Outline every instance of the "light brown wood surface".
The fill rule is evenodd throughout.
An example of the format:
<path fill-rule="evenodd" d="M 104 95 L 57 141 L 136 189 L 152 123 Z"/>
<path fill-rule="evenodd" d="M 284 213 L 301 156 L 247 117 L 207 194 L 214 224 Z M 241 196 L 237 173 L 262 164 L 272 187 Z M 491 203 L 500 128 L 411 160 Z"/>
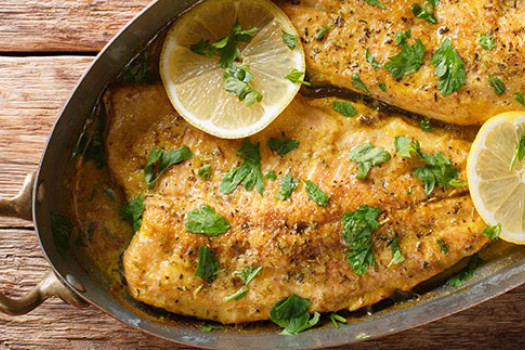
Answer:
<path fill-rule="evenodd" d="M 150 1 L 144 0 L 2 0 L 0 4 L 0 197 L 15 195 L 27 172 L 37 169 L 41 153 L 56 116 L 78 79 L 93 59 L 91 52 L 99 50 L 112 35 Z M 50 300 L 28 315 L 15 317 L 0 314 L 0 350 L 16 349 L 186 349 L 141 333 L 122 324 L 94 308 L 77 310 L 58 300 Z M 525 285 L 511 292 L 478 306 L 434 323 L 377 340 L 367 341 L 346 349 L 525 349 Z M 41 251 L 30 223 L 15 219 L 0 218 L 0 290 L 12 296 L 21 296 L 38 282 L 48 265 Z M 59 55 L 68 51 L 86 52 L 86 55 Z"/>

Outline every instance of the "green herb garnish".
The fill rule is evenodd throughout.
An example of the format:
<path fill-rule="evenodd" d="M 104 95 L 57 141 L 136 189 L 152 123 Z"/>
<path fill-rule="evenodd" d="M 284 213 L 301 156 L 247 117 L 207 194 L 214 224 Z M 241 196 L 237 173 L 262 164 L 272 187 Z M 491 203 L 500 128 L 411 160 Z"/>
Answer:
<path fill-rule="evenodd" d="M 445 97 L 455 91 L 460 91 L 466 80 L 466 75 L 463 61 L 452 44 L 450 39 L 445 39 L 435 53 L 432 59 L 432 63 L 435 67 L 435 74 L 439 77 L 437 86 Z"/>
<path fill-rule="evenodd" d="M 299 180 L 294 178 L 291 175 L 287 175 L 280 179 L 281 186 L 279 191 L 275 196 L 276 199 L 284 201 L 285 200 L 291 196 L 292 192 L 296 189 L 300 182 Z"/>
<path fill-rule="evenodd" d="M 307 86 L 311 86 L 311 84 L 310 83 L 300 79 L 303 77 L 305 73 L 305 72 L 298 71 L 298 70 L 294 68 L 291 73 L 288 74 L 285 78 L 289 80 L 293 83 L 297 83 L 302 84 Z"/>
<path fill-rule="evenodd" d="M 242 279 L 247 287 L 253 279 L 261 272 L 263 268 L 262 266 L 259 267 L 255 267 L 247 266 L 245 267 L 244 267 L 243 271 L 239 273 L 237 273 L 238 277 Z"/>
<path fill-rule="evenodd" d="M 377 219 L 381 212 L 379 209 L 365 205 L 361 205 L 356 212 L 349 211 L 344 213 L 342 221 L 342 235 L 350 251 L 346 253 L 347 258 L 353 270 L 356 275 L 361 275 L 367 272 L 369 266 L 377 266 L 372 249 L 372 245 L 371 234 L 376 231 L 380 226 Z"/>
<path fill-rule="evenodd" d="M 374 6 L 387 10 L 388 8 L 380 2 L 377 0 L 366 0 L 366 2 Z"/>
<path fill-rule="evenodd" d="M 432 24 L 437 24 L 438 22 L 433 12 L 433 8 L 429 6 L 427 6 L 424 8 L 417 4 L 413 4 L 412 9 L 412 11 L 415 17 L 423 19 Z"/>
<path fill-rule="evenodd" d="M 198 251 L 198 255 L 196 263 L 196 269 L 195 276 L 201 277 L 201 278 L 210 283 L 215 279 L 218 272 L 219 263 L 216 259 L 212 251 L 208 245 L 205 245 L 200 247 Z"/>
<path fill-rule="evenodd" d="M 245 105 L 248 107 L 257 102 L 261 102 L 263 98 L 262 94 L 257 91 L 252 87 L 247 84 L 253 80 L 253 76 L 249 70 L 249 66 L 245 65 L 237 67 L 234 65 L 224 73 L 225 82 L 224 83 L 224 90 L 233 94 L 233 95 L 238 97 L 239 101 L 244 101 Z"/>
<path fill-rule="evenodd" d="M 314 39 L 318 40 L 319 41 L 323 40 L 323 39 L 327 32 L 335 26 L 335 23 L 333 24 L 322 27 L 314 37 Z"/>
<path fill-rule="evenodd" d="M 479 42 L 482 47 L 490 51 L 494 49 L 497 45 L 497 44 L 493 37 L 492 37 L 488 35 L 482 34 L 481 33 Z"/>
<path fill-rule="evenodd" d="M 366 86 L 361 80 L 358 73 L 353 73 L 351 77 L 352 77 L 352 85 L 357 89 L 362 91 L 368 95 L 370 94 L 370 93 Z"/>
<path fill-rule="evenodd" d="M 338 329 L 339 327 L 338 323 L 346 323 L 347 321 L 347 319 L 342 316 L 337 314 L 337 313 L 334 312 L 330 314 L 329 317 L 331 321 L 334 325 L 334 327 Z"/>
<path fill-rule="evenodd" d="M 224 217 L 216 213 L 216 211 L 211 207 L 207 205 L 201 205 L 199 209 L 190 211 L 187 215 L 187 219 L 184 223 L 187 232 L 204 234 L 212 236 L 216 236 L 226 232 L 230 228 L 230 224 Z"/>
<path fill-rule="evenodd" d="M 455 275 L 449 278 L 446 283 L 448 285 L 459 287 L 463 286 L 463 282 L 464 282 L 472 278 L 475 270 L 483 261 L 478 255 L 474 255 L 471 259 L 469 265 Z"/>
<path fill-rule="evenodd" d="M 355 116 L 356 112 L 356 110 L 352 104 L 348 102 L 345 102 L 335 101 L 333 105 L 333 109 L 342 115 L 346 117 L 351 117 Z"/>
<path fill-rule="evenodd" d="M 406 31 L 402 31 L 396 32 L 394 37 L 395 39 L 395 45 L 400 46 L 401 46 L 405 45 L 407 41 L 411 36 L 412 31 L 409 27 Z"/>
<path fill-rule="evenodd" d="M 153 188 L 162 175 L 170 166 L 181 163 L 182 161 L 195 157 L 187 146 L 183 145 L 180 149 L 170 150 L 166 151 L 161 149 L 158 151 L 155 147 L 151 152 L 144 167 L 145 181 L 149 188 Z"/>
<path fill-rule="evenodd" d="M 283 156 L 290 152 L 294 150 L 299 146 L 299 142 L 295 140 L 291 139 L 287 139 L 285 138 L 281 139 L 272 137 L 267 142 L 268 147 L 273 151 L 277 153 L 278 155 Z"/>
<path fill-rule="evenodd" d="M 378 85 L 380 89 L 384 92 L 386 92 L 387 88 L 386 84 L 384 82 L 380 82 Z"/>
<path fill-rule="evenodd" d="M 227 171 L 221 182 L 219 192 L 227 194 L 231 194 L 241 182 L 247 191 L 251 191 L 255 185 L 261 196 L 263 195 L 264 181 L 260 166 L 260 145 L 258 142 L 255 146 L 247 139 L 245 139 L 240 149 L 234 152 L 240 157 L 244 160 L 244 161 L 239 168 L 233 168 Z"/>
<path fill-rule="evenodd" d="M 273 181 L 277 180 L 277 176 L 275 172 L 276 171 L 267 171 L 264 176 L 265 179 Z"/>
<path fill-rule="evenodd" d="M 513 93 L 513 95 L 514 99 L 519 103 L 523 105 L 525 108 L 525 99 L 523 95 L 520 91 Z"/>
<path fill-rule="evenodd" d="M 520 163 L 525 157 L 525 130 L 524 130 L 521 135 L 519 140 L 515 145 L 515 153 L 514 151 L 513 157 L 510 164 L 510 170 L 511 172 L 516 162 L 519 158 Z"/>
<path fill-rule="evenodd" d="M 406 260 L 402 253 L 399 247 L 399 240 L 398 236 L 395 236 L 392 242 L 391 248 L 392 252 L 392 259 L 388 266 L 389 267 L 394 264 L 398 264 Z"/>
<path fill-rule="evenodd" d="M 144 205 L 144 196 L 145 195 L 141 194 L 125 206 L 120 207 L 119 214 L 120 218 L 132 224 L 134 231 L 139 231 L 142 224 L 142 217 L 145 206 Z"/>
<path fill-rule="evenodd" d="M 243 286 L 237 291 L 233 294 L 231 296 L 225 297 L 224 302 L 229 302 L 233 300 L 239 300 L 241 299 L 248 293 L 249 289 L 247 286 Z"/>
<path fill-rule="evenodd" d="M 212 332 L 214 330 L 222 330 L 227 329 L 223 326 L 219 326 L 207 325 L 200 325 L 199 327 L 202 331 L 207 332 Z"/>
<path fill-rule="evenodd" d="M 419 141 L 415 141 L 409 138 L 402 136 L 398 136 L 394 138 L 394 147 L 396 152 L 401 156 L 405 157 L 410 158 L 412 154 L 410 153 L 414 153 L 419 156 L 420 151 L 420 146 Z"/>
<path fill-rule="evenodd" d="M 306 330 L 314 326 L 319 322 L 320 314 L 316 312 L 311 319 L 308 312 L 308 308 L 311 300 L 302 298 L 296 295 L 293 295 L 280 301 L 274 305 L 270 313 L 270 320 L 280 326 L 284 328 L 281 334 L 288 335 L 296 334 Z"/>
<path fill-rule="evenodd" d="M 50 215 L 50 223 L 53 240 L 56 249 L 60 256 L 61 256 L 65 259 L 69 249 L 70 239 L 73 227 L 71 220 L 69 217 L 58 214 L 51 212 Z"/>
<path fill-rule="evenodd" d="M 501 224 L 499 223 L 496 225 L 488 225 L 484 228 L 482 229 L 481 233 L 486 237 L 493 240 L 499 238 L 499 237 L 501 233 Z"/>
<path fill-rule="evenodd" d="M 420 159 L 424 161 L 427 165 L 425 167 L 421 167 L 414 169 L 414 175 L 420 179 L 424 186 L 425 194 L 428 195 L 432 192 L 436 185 L 443 187 L 459 187 L 467 185 L 458 179 L 459 175 L 459 170 L 439 151 L 434 154 L 426 154 L 424 153 L 420 154 Z"/>
<path fill-rule="evenodd" d="M 384 67 L 387 71 L 391 72 L 393 77 L 397 79 L 415 72 L 420 68 L 423 62 L 423 58 L 425 53 L 425 49 L 421 40 L 417 39 L 415 44 L 411 45 L 405 45 L 399 53 L 389 58 L 387 63 L 385 63 Z"/>
<path fill-rule="evenodd" d="M 443 239 L 436 240 L 440 247 L 442 252 L 445 254 L 447 254 L 449 251 L 449 245 L 445 243 Z"/>
<path fill-rule="evenodd" d="M 504 83 L 497 77 L 493 77 L 493 76 L 489 74 L 489 83 L 491 87 L 493 87 L 494 90 L 497 96 L 501 96 L 505 93 L 506 89 L 506 87 Z"/>
<path fill-rule="evenodd" d="M 381 64 L 378 63 L 373 55 L 369 52 L 368 48 L 367 48 L 365 53 L 365 57 L 368 62 L 374 69 L 374 71 L 377 71 L 380 67 L 381 69 Z"/>
<path fill-rule="evenodd" d="M 430 119 L 426 118 L 425 118 L 420 121 L 420 126 L 423 131 L 428 132 L 433 132 L 433 128 L 430 125 Z"/>
<path fill-rule="evenodd" d="M 325 207 L 328 205 L 329 200 L 329 196 L 323 191 L 314 183 L 307 180 L 303 180 L 306 186 L 306 192 L 309 198 L 317 204 L 317 205 Z"/>
<path fill-rule="evenodd" d="M 283 29 L 282 34 L 282 38 L 284 43 L 290 50 L 294 50 L 297 46 L 299 41 L 299 36 L 297 35 L 290 34 L 286 32 Z"/>
<path fill-rule="evenodd" d="M 204 180 L 209 180 L 209 179 L 211 176 L 211 165 L 207 164 L 205 165 L 203 165 L 198 171 L 198 176 L 200 177 Z"/>
<path fill-rule="evenodd" d="M 382 147 L 378 146 L 377 147 L 370 144 L 365 143 L 353 149 L 350 154 L 350 160 L 358 163 L 358 171 L 356 177 L 362 180 L 366 180 L 368 172 L 372 166 L 377 166 L 391 159 L 391 154 Z"/>

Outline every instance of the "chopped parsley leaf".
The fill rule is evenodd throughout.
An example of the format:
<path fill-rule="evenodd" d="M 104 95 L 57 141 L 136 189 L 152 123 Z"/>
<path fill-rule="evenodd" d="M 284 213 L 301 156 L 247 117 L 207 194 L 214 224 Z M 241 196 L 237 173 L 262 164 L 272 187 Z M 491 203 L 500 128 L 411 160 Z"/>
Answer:
<path fill-rule="evenodd" d="M 243 271 L 239 273 L 237 273 L 238 277 L 242 279 L 247 287 L 253 279 L 261 272 L 263 268 L 262 266 L 259 267 L 255 267 L 247 266 L 245 267 L 244 267 Z"/>
<path fill-rule="evenodd" d="M 520 91 L 513 93 L 513 95 L 514 99 L 519 103 L 523 105 L 525 108 L 525 99 L 523 95 Z"/>
<path fill-rule="evenodd" d="M 314 183 L 307 180 L 303 180 L 306 186 L 306 192 L 309 198 L 317 204 L 317 205 L 325 207 L 328 205 L 329 200 L 329 196 L 323 191 Z"/>
<path fill-rule="evenodd" d="M 519 158 L 520 163 L 525 157 L 525 130 L 524 130 L 521 135 L 519 140 L 515 145 L 515 150 L 510 166 L 510 170 L 511 172 L 516 162 Z"/>
<path fill-rule="evenodd" d="M 372 249 L 372 245 L 371 234 L 376 231 L 380 226 L 377 219 L 381 212 L 379 209 L 365 205 L 361 205 L 356 212 L 349 211 L 344 213 L 342 221 L 342 235 L 350 251 L 346 253 L 347 258 L 353 270 L 356 275 L 361 275 L 367 272 L 369 266 L 377 266 Z"/>
<path fill-rule="evenodd" d="M 351 77 L 352 77 L 352 85 L 357 89 L 362 91 L 368 95 L 370 94 L 370 93 L 366 86 L 361 80 L 358 73 L 353 73 Z"/>
<path fill-rule="evenodd" d="M 198 171 L 198 176 L 205 180 L 209 180 L 209 179 L 211 176 L 211 165 L 207 164 L 205 165 L 203 165 Z"/>
<path fill-rule="evenodd" d="M 435 53 L 432 59 L 432 63 L 435 67 L 435 74 L 439 77 L 437 86 L 445 97 L 455 91 L 460 91 L 466 80 L 466 76 L 464 64 L 461 58 L 452 44 L 450 39 L 445 39 Z"/>
<path fill-rule="evenodd" d="M 480 35 L 480 39 L 479 41 L 481 46 L 486 49 L 490 51 L 494 49 L 497 45 L 497 44 L 493 37 L 492 37 L 488 35 L 482 34 Z"/>
<path fill-rule="evenodd" d="M 198 251 L 198 255 L 196 263 L 196 269 L 195 276 L 201 277 L 201 278 L 210 283 L 215 279 L 218 272 L 219 263 L 216 259 L 212 251 L 208 245 L 205 245 L 200 247 Z"/>
<path fill-rule="evenodd" d="M 447 158 L 439 151 L 437 153 L 429 154 L 421 153 L 419 158 L 427 164 L 425 167 L 421 167 L 414 169 L 414 175 L 420 179 L 424 186 L 425 194 L 428 195 L 434 190 L 436 184 L 441 187 L 459 187 L 467 185 L 458 179 L 459 175 L 459 170 L 453 165 L 451 161 Z"/>
<path fill-rule="evenodd" d="M 279 192 L 275 194 L 275 198 L 283 201 L 290 197 L 292 193 L 297 187 L 300 183 L 299 180 L 294 178 L 290 175 L 287 175 L 280 179 L 281 186 Z"/>
<path fill-rule="evenodd" d="M 231 296 L 225 297 L 224 302 L 229 302 L 233 300 L 239 300 L 241 299 L 248 293 L 249 289 L 247 286 L 243 286 L 237 291 L 233 294 Z"/>
<path fill-rule="evenodd" d="M 369 171 L 372 166 L 377 166 L 391 159 L 391 154 L 382 147 L 373 145 L 366 143 L 356 147 L 351 151 L 350 156 L 350 160 L 358 163 L 358 171 L 356 176 L 358 179 L 365 180 L 367 179 L 367 175 Z"/>
<path fill-rule="evenodd" d="M 356 110 L 352 104 L 348 102 L 345 102 L 335 101 L 333 105 L 333 109 L 337 112 L 346 117 L 354 117 L 356 113 Z"/>
<path fill-rule="evenodd" d="M 378 63 L 373 55 L 369 52 L 368 48 L 367 48 L 365 53 L 365 57 L 368 62 L 374 69 L 374 71 L 377 71 L 380 67 L 381 69 L 381 64 Z"/>
<path fill-rule="evenodd" d="M 319 41 L 323 40 L 324 37 L 328 31 L 332 29 L 335 25 L 335 23 L 333 24 L 322 27 L 314 37 L 314 39 L 315 39 Z"/>
<path fill-rule="evenodd" d="M 145 177 L 145 181 L 148 187 L 149 188 L 153 188 L 162 175 L 170 166 L 181 163 L 185 160 L 195 157 L 187 146 L 184 145 L 179 149 L 170 150 L 166 151 L 161 149 L 157 150 L 155 147 L 149 155 L 144 168 Z"/>
<path fill-rule="evenodd" d="M 57 252 L 65 259 L 69 248 L 71 234 L 73 227 L 72 223 L 69 217 L 57 214 L 50 212 L 50 222 L 53 239 Z"/>
<path fill-rule="evenodd" d="M 311 83 L 308 82 L 300 79 L 303 77 L 305 73 L 305 72 L 298 71 L 298 70 L 294 68 L 291 73 L 288 74 L 285 78 L 292 82 L 293 83 L 297 83 L 302 84 L 307 86 L 311 86 Z"/>
<path fill-rule="evenodd" d="M 493 87 L 494 90 L 497 96 L 501 96 L 505 93 L 506 89 L 506 87 L 504 83 L 497 77 L 493 77 L 493 76 L 489 74 L 489 83 L 491 87 Z"/>
<path fill-rule="evenodd" d="M 273 151 L 277 153 L 278 155 L 283 156 L 290 152 L 294 150 L 299 147 L 299 142 L 295 140 L 291 139 L 282 138 L 282 139 L 271 137 L 267 142 L 268 147 Z"/>
<path fill-rule="evenodd" d="M 429 6 L 427 6 L 424 8 L 417 4 L 413 4 L 412 9 L 412 11 L 415 17 L 423 19 L 432 24 L 437 24 L 438 22 L 433 12 L 433 8 Z"/>
<path fill-rule="evenodd" d="M 449 278 L 446 283 L 448 285 L 459 287 L 463 286 L 463 282 L 464 282 L 472 278 L 475 270 L 483 261 L 478 255 L 474 255 L 471 259 L 469 265 L 455 275 Z"/>
<path fill-rule="evenodd" d="M 261 102 L 263 98 L 263 95 L 247 84 L 253 80 L 253 75 L 249 70 L 249 66 L 245 65 L 238 67 L 232 65 L 224 74 L 225 81 L 224 84 L 224 90 L 233 94 L 233 95 L 238 97 L 239 101 L 244 101 L 245 105 L 248 107 L 257 102 Z"/>
<path fill-rule="evenodd" d="M 205 332 L 212 332 L 214 330 L 224 330 L 225 328 L 226 327 L 219 325 L 221 326 L 206 325 L 202 325 L 198 327 Z"/>
<path fill-rule="evenodd" d="M 199 209 L 190 211 L 187 215 L 187 219 L 184 223 L 187 232 L 204 234 L 212 236 L 216 236 L 226 232 L 230 228 L 230 224 L 224 217 L 216 213 L 216 211 L 211 207 L 207 205 L 201 205 Z"/>
<path fill-rule="evenodd" d="M 144 205 L 144 196 L 145 195 L 141 194 L 125 206 L 120 207 L 119 213 L 119 217 L 123 220 L 128 221 L 133 227 L 134 231 L 139 231 L 142 224 L 142 217 L 145 206 Z"/>
<path fill-rule="evenodd" d="M 406 31 L 402 31 L 396 32 L 394 37 L 395 41 L 395 45 L 399 46 L 403 46 L 405 45 L 407 41 L 411 36 L 412 31 L 409 27 Z"/>
<path fill-rule="evenodd" d="M 415 44 L 411 45 L 404 45 L 401 51 L 397 54 L 389 58 L 387 63 L 385 63 L 384 67 L 387 71 L 391 72 L 393 77 L 397 79 L 415 72 L 420 68 L 423 62 L 423 58 L 425 53 L 425 49 L 420 39 L 417 39 Z"/>
<path fill-rule="evenodd" d="M 276 171 L 267 171 L 265 174 L 264 178 L 268 180 L 272 180 L 273 181 L 277 180 L 277 176 L 275 172 Z"/>
<path fill-rule="evenodd" d="M 501 232 L 501 224 L 499 223 L 496 225 L 488 225 L 484 228 L 483 228 L 481 232 L 484 236 L 489 238 L 490 239 L 496 239 L 500 236 Z"/>
<path fill-rule="evenodd" d="M 449 245 L 445 243 L 443 239 L 440 239 L 436 241 L 438 243 L 440 247 L 442 252 L 445 254 L 449 252 Z"/>
<path fill-rule="evenodd" d="M 420 126 L 423 131 L 428 132 L 433 132 L 433 129 L 430 124 L 430 120 L 431 119 L 425 118 L 420 121 Z"/>
<path fill-rule="evenodd" d="M 402 253 L 399 247 L 399 240 L 398 236 L 395 236 L 392 242 L 391 248 L 392 252 L 392 259 L 388 266 L 389 267 L 394 264 L 398 264 L 406 260 Z"/>
<path fill-rule="evenodd" d="M 415 155 L 419 155 L 420 150 L 420 146 L 419 141 L 415 141 L 409 138 L 402 136 L 398 136 L 394 138 L 394 146 L 395 150 L 400 156 L 407 157 L 407 158 L 411 157 L 411 152 L 417 154 Z"/>
<path fill-rule="evenodd" d="M 289 335 L 297 334 L 314 326 L 319 322 L 320 314 L 316 312 L 311 318 L 308 312 L 308 308 L 311 300 L 302 298 L 296 295 L 293 295 L 276 303 L 273 307 L 270 313 L 270 320 L 285 329 L 280 334 Z"/>
<path fill-rule="evenodd" d="M 282 34 L 282 38 L 284 43 L 290 50 L 294 50 L 297 46 L 299 41 L 299 36 L 297 35 L 290 34 L 286 32 L 283 29 Z"/>
<path fill-rule="evenodd" d="M 366 0 L 366 2 L 374 6 L 387 10 L 388 8 L 379 1 L 377 0 Z"/>
<path fill-rule="evenodd" d="M 331 321 L 334 325 L 334 327 L 338 329 L 339 327 L 338 323 L 346 323 L 347 321 L 347 319 L 340 315 L 339 315 L 335 312 L 334 312 L 330 314 L 329 317 Z"/>
<path fill-rule="evenodd" d="M 260 166 L 260 143 L 258 143 L 254 146 L 248 139 L 245 139 L 240 149 L 235 152 L 239 157 L 241 157 L 244 161 L 239 168 L 233 168 L 227 171 L 221 182 L 219 191 L 222 193 L 229 194 L 235 190 L 239 184 L 243 184 L 243 185 L 247 191 L 251 191 L 255 185 L 261 196 L 263 195 L 264 181 Z"/>
<path fill-rule="evenodd" d="M 380 89 L 384 92 L 386 92 L 387 88 L 386 84 L 384 82 L 380 82 L 378 85 Z"/>

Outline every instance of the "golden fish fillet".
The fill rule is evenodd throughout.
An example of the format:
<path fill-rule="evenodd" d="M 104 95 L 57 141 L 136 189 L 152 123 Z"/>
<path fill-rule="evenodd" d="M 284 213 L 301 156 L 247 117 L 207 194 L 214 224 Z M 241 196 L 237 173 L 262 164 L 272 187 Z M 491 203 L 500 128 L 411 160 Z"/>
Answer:
<path fill-rule="evenodd" d="M 394 137 L 405 135 L 421 141 L 421 152 L 433 153 L 440 151 L 458 167 L 461 179 L 465 181 L 465 164 L 471 138 L 466 131 L 436 128 L 433 133 L 423 132 L 417 123 L 399 116 L 386 115 L 356 102 L 357 117 L 347 119 L 333 110 L 334 98 L 309 99 L 299 95 L 271 125 L 250 139 L 253 144 L 260 143 L 261 172 L 274 171 L 279 179 L 290 173 L 294 178 L 312 181 L 331 197 L 325 209 L 308 198 L 304 182 L 284 201 L 274 198 L 280 187 L 280 181 L 265 180 L 263 197 L 255 189 L 248 191 L 240 185 L 231 195 L 219 192 L 220 181 L 228 170 L 239 165 L 241 159 L 235 153 L 244 141 L 219 139 L 193 128 L 175 113 L 161 85 L 138 85 L 113 88 L 105 96 L 109 127 L 107 139 L 108 163 L 112 176 L 123 186 L 129 201 L 144 192 L 145 204 L 142 226 L 135 235 L 123 258 L 126 279 L 133 297 L 142 302 L 177 313 L 227 323 L 236 323 L 268 319 L 272 305 L 292 294 L 311 300 L 309 312 L 324 312 L 344 309 L 353 310 L 378 302 L 398 289 L 407 290 L 480 250 L 488 240 L 480 234 L 484 224 L 474 209 L 467 187 L 435 189 L 430 196 L 425 195 L 420 180 L 412 174 L 412 169 L 421 163 L 416 157 L 404 158 L 395 154 L 392 142 Z M 380 228 L 372 234 L 372 248 L 378 266 L 357 277 L 345 256 L 349 249 L 341 235 L 341 220 L 345 211 L 354 211 L 363 204 L 381 209 Z M 143 169 L 152 148 L 176 149 L 184 145 L 196 156 L 168 169 L 154 188 L 147 190 Z M 186 232 L 184 224 L 187 212 L 208 204 L 229 221 L 231 229 L 215 237 Z M 357 164 L 349 160 L 350 150 L 365 142 L 384 147 L 392 154 L 392 159 L 370 169 L 367 182 L 356 178 Z M 195 276 L 197 252 L 204 244 L 211 248 L 222 271 L 211 284 Z M 246 297 L 228 302 L 223 300 L 243 287 L 243 281 L 235 274 L 247 266 L 264 268 L 251 283 Z M 299 141 L 298 148 L 283 156 L 276 155 L 265 143 L 272 137 L 285 137 Z M 393 240 L 397 236 L 405 261 L 391 266 Z M 211 164 L 212 172 L 208 181 L 196 175 L 203 164 Z M 441 238 L 449 247 L 449 253 L 443 253 L 438 242 Z"/>
<path fill-rule="evenodd" d="M 318 85 L 333 85 L 364 93 L 353 84 L 352 75 L 357 73 L 370 92 L 370 96 L 408 111 L 439 120 L 460 125 L 478 125 L 498 113 L 514 110 L 523 110 L 523 106 L 513 99 L 513 94 L 525 90 L 525 2 L 484 0 L 472 1 L 439 1 L 433 13 L 438 23 L 432 24 L 421 18 L 416 18 L 412 10 L 414 3 L 425 7 L 428 1 L 380 0 L 387 10 L 372 5 L 363 0 L 302 0 L 280 5 L 299 32 L 306 52 L 307 72 L 312 82 Z M 433 56 L 442 42 L 448 37 L 464 63 L 466 80 L 460 91 L 444 96 L 437 87 L 438 79 L 432 61 Z M 418 71 L 397 79 L 384 67 L 388 59 L 401 51 L 401 47 L 395 44 L 395 33 L 411 29 L 411 35 L 407 42 L 410 46 L 420 39 L 425 49 L 422 65 Z M 489 75 L 500 79 L 507 89 L 501 97 L 497 95 L 489 80 Z M 480 43 L 481 34 L 491 36 L 498 45 L 491 50 L 485 49 Z M 376 71 L 366 58 L 366 49 L 383 67 Z M 328 30 L 320 41 L 315 38 L 321 29 L 335 23 L 334 27 Z M 385 92 L 378 86 L 382 82 L 386 84 Z"/>

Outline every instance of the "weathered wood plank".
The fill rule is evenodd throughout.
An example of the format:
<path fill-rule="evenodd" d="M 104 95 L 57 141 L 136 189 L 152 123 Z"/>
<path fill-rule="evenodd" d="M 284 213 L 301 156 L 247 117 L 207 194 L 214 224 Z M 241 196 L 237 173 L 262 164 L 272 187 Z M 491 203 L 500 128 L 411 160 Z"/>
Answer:
<path fill-rule="evenodd" d="M 37 169 L 41 154 L 49 133 L 59 112 L 79 78 L 92 60 L 92 57 L 67 56 L 56 56 L 54 57 L 0 57 L 0 196 L 5 197 L 15 195 L 22 184 L 26 174 Z M 28 225 L 24 221 L 11 219 L 2 219 L 0 227 L 19 226 Z"/>
<path fill-rule="evenodd" d="M 92 307 L 79 311 L 58 300 L 49 300 L 39 308 L 27 315 L 15 317 L 0 314 L 0 350 L 29 349 L 109 349 L 178 349 L 173 344 L 141 333 L 124 325 Z M 525 317 L 525 310 L 522 306 L 525 299 L 525 285 L 507 294 L 476 307 L 434 323 L 377 340 L 372 340 L 350 347 L 341 347 L 348 350 L 391 349 L 519 349 L 525 347 L 525 340 L 523 336 L 523 321 Z M 19 230 L 0 229 L 0 289 L 12 296 L 21 296 L 39 281 L 48 265 L 41 252 L 34 233 L 29 229 Z"/>
<path fill-rule="evenodd" d="M 2 0 L 0 8 L 0 52 L 15 51 L 19 52 L 38 51 L 97 51 L 129 21 L 152 1 L 150 0 L 114 0 L 110 1 L 98 0 L 89 1 L 85 0 Z"/>

